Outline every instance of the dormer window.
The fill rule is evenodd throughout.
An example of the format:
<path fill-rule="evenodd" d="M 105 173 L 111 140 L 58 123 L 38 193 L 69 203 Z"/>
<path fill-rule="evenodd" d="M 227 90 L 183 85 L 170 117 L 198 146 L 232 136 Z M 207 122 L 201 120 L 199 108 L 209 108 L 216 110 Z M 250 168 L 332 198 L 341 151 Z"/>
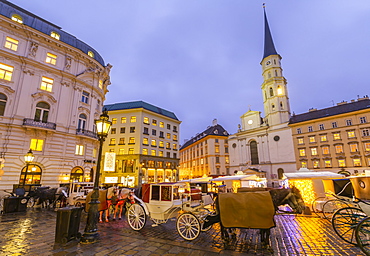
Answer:
<path fill-rule="evenodd" d="M 51 37 L 56 39 L 57 40 L 61 39 L 60 38 L 60 34 L 56 33 L 58 32 L 52 31 L 50 35 Z"/>
<path fill-rule="evenodd" d="M 20 15 L 14 14 L 13 14 L 11 18 L 12 20 L 17 22 L 21 24 L 23 24 L 23 19 Z"/>
<path fill-rule="evenodd" d="M 89 57 L 94 58 L 94 53 L 92 51 L 88 51 L 88 56 L 91 56 Z"/>

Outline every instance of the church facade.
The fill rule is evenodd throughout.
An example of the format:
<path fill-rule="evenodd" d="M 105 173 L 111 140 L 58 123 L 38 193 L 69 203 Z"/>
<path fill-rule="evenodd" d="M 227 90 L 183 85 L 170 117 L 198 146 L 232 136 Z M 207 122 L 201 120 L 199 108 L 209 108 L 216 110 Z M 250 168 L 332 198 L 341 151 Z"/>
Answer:
<path fill-rule="evenodd" d="M 237 133 L 230 135 L 228 140 L 230 152 L 230 171 L 235 173 L 239 171 L 244 171 L 249 168 L 255 168 L 266 173 L 266 178 L 271 181 L 281 178 L 284 172 L 292 172 L 296 171 L 296 167 L 291 129 L 288 125 L 291 114 L 288 95 L 287 82 L 283 75 L 281 61 L 282 57 L 278 54 L 275 48 L 265 10 L 264 13 L 265 31 L 264 54 L 261 62 L 263 82 L 261 86 L 265 116 L 261 117 L 261 112 L 249 110 L 241 116 L 241 123 Z"/>

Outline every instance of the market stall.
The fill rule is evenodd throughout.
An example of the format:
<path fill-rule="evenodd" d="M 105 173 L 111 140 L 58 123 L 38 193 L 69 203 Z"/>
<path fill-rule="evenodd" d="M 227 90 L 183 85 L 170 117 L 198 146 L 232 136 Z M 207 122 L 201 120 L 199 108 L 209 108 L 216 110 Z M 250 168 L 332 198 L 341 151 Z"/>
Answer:
<path fill-rule="evenodd" d="M 219 192 L 232 192 L 236 193 L 238 188 L 241 187 L 266 187 L 267 182 L 266 178 L 261 178 L 256 175 L 235 175 L 231 176 L 225 176 L 212 179 L 210 181 L 218 186 L 219 190 Z"/>

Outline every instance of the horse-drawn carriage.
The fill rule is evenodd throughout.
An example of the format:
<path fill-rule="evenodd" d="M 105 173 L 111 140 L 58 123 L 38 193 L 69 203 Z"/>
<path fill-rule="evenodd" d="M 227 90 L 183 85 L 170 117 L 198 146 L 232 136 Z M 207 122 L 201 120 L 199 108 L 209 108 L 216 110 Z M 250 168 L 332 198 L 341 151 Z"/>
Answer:
<path fill-rule="evenodd" d="M 86 198 L 87 194 L 93 190 L 94 184 L 93 182 L 73 182 L 68 184 L 68 188 L 67 205 L 70 205 L 78 207 L 82 206 L 86 204 Z"/>

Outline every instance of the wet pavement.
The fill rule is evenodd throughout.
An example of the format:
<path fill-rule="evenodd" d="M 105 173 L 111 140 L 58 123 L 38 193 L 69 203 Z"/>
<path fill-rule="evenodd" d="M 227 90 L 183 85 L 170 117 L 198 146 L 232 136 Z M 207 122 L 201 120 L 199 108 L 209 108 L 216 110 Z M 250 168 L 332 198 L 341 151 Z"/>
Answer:
<path fill-rule="evenodd" d="M 360 249 L 340 239 L 333 230 L 330 221 L 313 216 L 305 215 L 298 216 L 292 215 L 275 215 L 276 227 L 271 230 L 271 251 L 261 247 L 257 230 L 246 230 L 238 231 L 236 242 L 226 249 L 221 238 L 218 224 L 214 225 L 211 230 L 201 233 L 197 239 L 191 242 L 183 240 L 176 231 L 176 222 L 171 220 L 167 223 L 156 227 L 151 226 L 152 222 L 148 220 L 146 226 L 140 231 L 131 230 L 125 219 L 98 224 L 99 240 L 93 244 L 80 244 L 77 239 L 64 244 L 55 243 L 55 234 L 57 214 L 54 210 L 31 208 L 26 212 L 10 213 L 0 215 L 0 255 L 36 255 L 40 256 L 49 255 L 138 255 L 143 256 L 166 255 L 190 255 L 194 256 L 209 255 L 364 255 Z M 82 234 L 86 221 L 86 213 L 82 212 L 80 231 Z"/>

